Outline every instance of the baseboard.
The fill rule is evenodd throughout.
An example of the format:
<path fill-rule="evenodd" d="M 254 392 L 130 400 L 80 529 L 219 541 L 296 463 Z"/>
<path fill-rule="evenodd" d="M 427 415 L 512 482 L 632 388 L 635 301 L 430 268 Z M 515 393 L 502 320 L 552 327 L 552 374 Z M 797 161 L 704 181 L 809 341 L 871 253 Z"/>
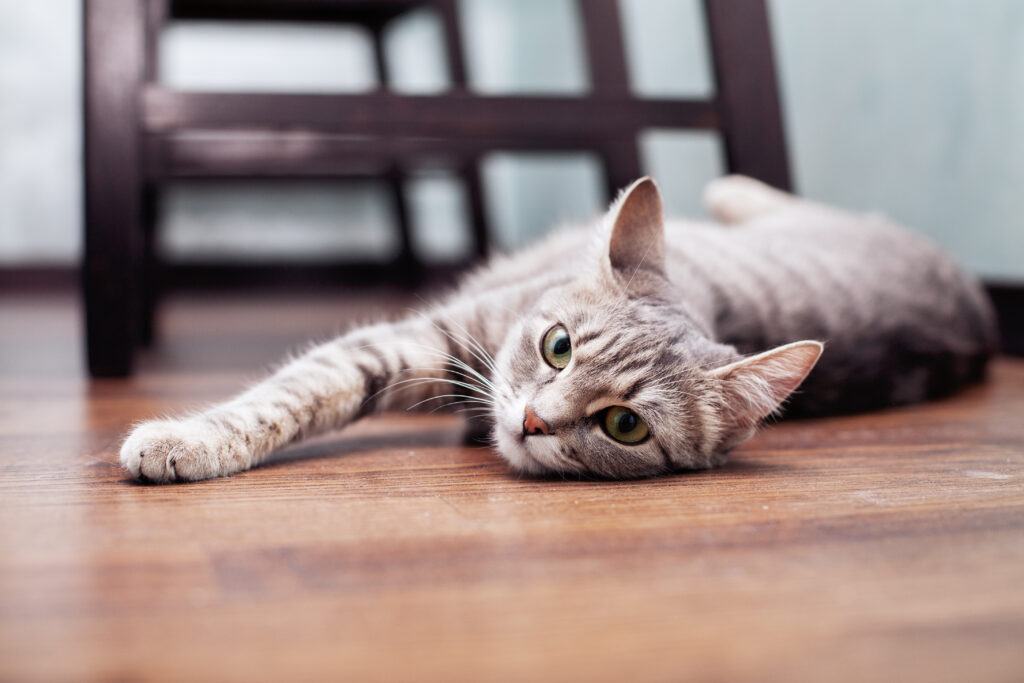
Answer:
<path fill-rule="evenodd" d="M 16 294 L 57 291 L 65 291 L 77 288 L 79 283 L 79 270 L 77 266 L 57 264 L 55 265 L 34 265 L 30 266 L 10 265 L 0 265 L 0 294 Z"/>
<path fill-rule="evenodd" d="M 406 265 L 389 263 L 315 264 L 286 264 L 278 263 L 256 264 L 195 263 L 165 265 L 158 280 L 165 290 L 286 290 L 333 289 L 355 285 L 384 284 L 404 286 L 443 285 L 454 281 L 467 267 L 455 265 L 437 265 L 412 268 Z M 18 294 L 72 291 L 78 287 L 80 270 L 74 265 L 21 266 L 0 265 L 0 294 Z M 1024 282 L 988 281 L 985 285 L 999 317 L 1003 352 L 1014 355 L 1024 355 Z"/>
<path fill-rule="evenodd" d="M 1024 355 L 1024 282 L 986 282 L 985 285 L 999 319 L 1001 340 L 1003 351 L 1013 355 Z"/>

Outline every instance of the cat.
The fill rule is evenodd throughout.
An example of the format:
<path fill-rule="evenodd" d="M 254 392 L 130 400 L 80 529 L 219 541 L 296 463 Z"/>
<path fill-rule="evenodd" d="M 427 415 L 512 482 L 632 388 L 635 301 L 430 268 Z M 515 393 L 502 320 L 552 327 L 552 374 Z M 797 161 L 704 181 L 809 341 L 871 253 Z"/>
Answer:
<path fill-rule="evenodd" d="M 788 401 L 789 414 L 818 415 L 875 409 L 938 397 L 982 376 L 996 339 L 993 311 L 980 286 L 928 240 L 879 216 L 855 214 L 797 198 L 743 176 L 713 180 L 704 195 L 716 223 L 664 222 L 661 196 L 654 181 L 645 177 L 624 190 L 594 227 L 563 230 L 516 254 L 494 257 L 440 303 L 406 319 L 357 329 L 312 349 L 235 398 L 184 418 L 148 421 L 136 427 L 121 447 L 121 463 L 133 476 L 148 482 L 192 481 L 231 474 L 258 465 L 271 451 L 308 435 L 338 428 L 379 410 L 430 409 L 441 403 L 464 407 L 484 421 L 495 449 L 515 471 L 625 479 L 721 465 L 729 452 Z"/>

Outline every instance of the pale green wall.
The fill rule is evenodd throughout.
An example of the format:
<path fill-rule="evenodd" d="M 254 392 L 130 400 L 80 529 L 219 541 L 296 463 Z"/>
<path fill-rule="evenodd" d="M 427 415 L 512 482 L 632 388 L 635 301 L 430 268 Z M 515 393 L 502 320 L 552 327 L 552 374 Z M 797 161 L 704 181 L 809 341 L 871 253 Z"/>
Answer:
<path fill-rule="evenodd" d="M 974 270 L 991 277 L 1024 278 L 1024 2 L 1012 0 L 778 0 L 772 4 L 790 144 L 798 187 L 812 197 L 851 207 L 880 209 L 936 238 Z"/>
<path fill-rule="evenodd" d="M 1024 279 L 1024 156 L 1024 2 L 1009 0 L 773 0 L 771 8 L 790 148 L 798 187 L 811 197 L 851 207 L 881 210 L 934 236 L 982 276 Z M 80 253 L 79 1 L 64 0 L 30 3 L 0 0 L 0 262 L 68 262 Z M 180 187 L 167 195 L 164 247 L 178 259 L 213 253 L 239 258 L 302 257 L 332 253 L 386 254 L 395 247 L 384 192 L 372 186 L 265 188 L 261 189 Z M 163 43 L 166 82 L 198 88 L 365 90 L 374 84 L 365 36 L 352 29 L 197 26 L 172 30 Z M 464 0 L 463 19 L 474 29 L 467 44 L 473 82 L 481 91 L 580 91 L 587 83 L 573 4 L 567 0 Z M 589 155 L 498 155 L 485 168 L 499 245 L 512 246 L 543 232 L 554 222 L 584 218 L 601 209 L 600 169 Z M 624 16 L 635 87 L 647 95 L 704 95 L 711 87 L 696 0 L 625 0 Z M 673 213 L 699 212 L 699 186 L 720 171 L 717 139 L 708 135 L 652 130 L 641 142 L 646 168 L 660 179 Z M 449 176 L 434 174 L 409 184 L 419 247 L 432 258 L 446 259 L 466 246 L 461 189 Z M 411 15 L 388 37 L 395 71 L 405 92 L 437 92 L 448 83 L 438 47 L 440 27 L 430 16 Z"/>

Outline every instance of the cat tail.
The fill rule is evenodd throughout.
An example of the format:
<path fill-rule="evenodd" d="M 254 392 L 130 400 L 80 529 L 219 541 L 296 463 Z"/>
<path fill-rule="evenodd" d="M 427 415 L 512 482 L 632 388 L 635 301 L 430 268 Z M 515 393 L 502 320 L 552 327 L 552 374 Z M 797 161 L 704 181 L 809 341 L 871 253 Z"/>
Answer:
<path fill-rule="evenodd" d="M 782 191 L 749 177 L 740 175 L 730 175 L 713 180 L 706 185 L 703 196 L 705 207 L 716 220 L 726 224 L 735 224 L 791 207 L 802 201 L 793 195 Z"/>

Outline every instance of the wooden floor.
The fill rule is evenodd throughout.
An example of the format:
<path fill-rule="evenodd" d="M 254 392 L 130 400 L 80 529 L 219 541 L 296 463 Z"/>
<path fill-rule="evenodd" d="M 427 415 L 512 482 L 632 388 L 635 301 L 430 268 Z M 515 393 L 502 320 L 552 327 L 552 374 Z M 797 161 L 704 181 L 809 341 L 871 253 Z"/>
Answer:
<path fill-rule="evenodd" d="M 1024 360 L 999 359 L 990 382 L 943 402 L 867 416 L 776 424 L 739 450 L 724 469 L 623 484 L 520 479 L 486 449 L 459 446 L 450 418 L 397 416 L 374 420 L 293 451 L 269 466 L 228 479 L 165 487 L 135 485 L 115 464 L 119 440 L 131 422 L 226 396 L 256 376 L 261 366 L 309 335 L 330 333 L 342 320 L 380 310 L 376 300 L 177 300 L 168 305 L 162 344 L 148 354 L 136 379 L 88 383 L 81 374 L 78 314 L 70 297 L 0 298 L 0 681 L 550 680 L 1007 681 L 1024 678 Z"/>

